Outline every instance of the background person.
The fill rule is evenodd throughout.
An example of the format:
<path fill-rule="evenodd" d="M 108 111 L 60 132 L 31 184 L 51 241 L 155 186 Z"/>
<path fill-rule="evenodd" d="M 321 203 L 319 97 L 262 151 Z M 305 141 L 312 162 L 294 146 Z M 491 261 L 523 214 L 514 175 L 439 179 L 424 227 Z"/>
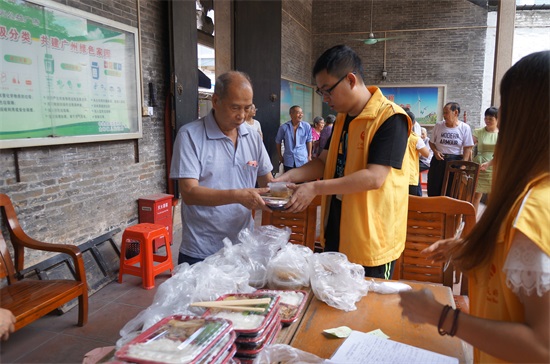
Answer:
<path fill-rule="evenodd" d="M 441 194 L 445 170 L 447 161 L 456 160 L 461 160 L 470 161 L 472 149 L 474 144 L 470 127 L 466 124 L 458 119 L 460 112 L 460 105 L 455 102 L 448 102 L 443 109 L 443 121 L 436 123 L 432 132 L 432 140 L 430 140 L 430 147 L 433 152 L 433 156 L 430 162 L 430 168 L 428 174 L 428 179 L 427 190 L 428 196 L 440 196 Z"/>
<path fill-rule="evenodd" d="M 254 130 L 255 130 L 260 133 L 260 134 L 263 140 L 263 135 L 260 122 L 254 118 L 256 115 L 257 110 L 254 104 L 252 104 L 245 120 L 246 124 Z"/>
<path fill-rule="evenodd" d="M 522 363 L 549 363 L 550 357 L 550 227 L 547 223 L 550 219 L 550 130 L 550 50 L 527 55 L 506 72 L 501 82 L 501 106 L 499 112 L 500 130 L 494 158 L 494 175 L 490 200 L 484 213 L 464 241 L 450 239 L 437 242 L 425 250 L 428 259 L 442 261 L 452 257 L 452 261 L 460 270 L 468 272 L 471 314 L 449 312 L 426 290 L 400 293 L 404 316 L 414 323 L 426 323 L 437 326 L 442 334 L 451 333 L 473 345 L 475 363 L 517 362 Z M 525 148 L 525 141 L 529 141 L 530 148 Z M 533 151 L 537 151 L 537 157 L 533 158 Z"/>
<path fill-rule="evenodd" d="M 319 156 L 324 149 L 332 133 L 334 123 L 336 119 L 335 115 L 329 114 L 325 119 L 325 126 L 322 131 L 319 140 L 319 147 L 318 154 Z"/>
<path fill-rule="evenodd" d="M 492 160 L 498 135 L 498 118 L 497 120 L 498 109 L 494 107 L 490 107 L 485 112 L 484 120 L 486 125 L 483 128 L 475 129 L 473 133 L 473 138 L 474 142 L 477 146 L 477 154 L 473 159 L 473 161 L 482 165 Z M 474 197 L 473 204 L 477 211 L 483 194 L 489 194 L 491 190 L 492 174 L 492 169 L 489 165 L 486 169 L 479 171 L 478 180 Z"/>
<path fill-rule="evenodd" d="M 276 143 L 279 159 L 279 163 L 283 163 L 285 172 L 293 168 L 302 166 L 312 159 L 312 137 L 311 126 L 309 123 L 302 121 L 303 116 L 303 112 L 299 105 L 295 105 L 290 108 L 289 112 L 291 119 L 279 127 L 276 137 Z M 281 143 L 284 143 L 284 155 L 282 151 Z"/>
<path fill-rule="evenodd" d="M 313 157 L 316 157 L 319 153 L 319 141 L 320 135 L 322 131 L 325 126 L 325 122 L 323 118 L 319 116 L 318 116 L 313 119 L 312 137 L 312 153 Z"/>
<path fill-rule="evenodd" d="M 299 168 L 290 170 L 276 180 L 290 182 L 309 182 L 294 186 L 294 192 L 287 206 L 288 212 L 297 212 L 306 209 L 317 194 L 323 196 L 321 221 L 325 222 L 321 227 L 321 235 L 325 251 L 338 251 L 344 253 L 350 261 L 364 267 L 366 276 L 390 279 L 395 263 L 404 249 L 407 214 L 408 185 L 408 161 L 404 161 L 411 122 L 402 108 L 387 99 L 377 87 L 366 87 L 362 78 L 363 69 L 360 57 L 349 46 L 339 45 L 326 50 L 316 61 L 313 71 L 318 93 L 330 107 L 339 113 L 333 128 L 331 139 L 319 157 Z"/>
<path fill-rule="evenodd" d="M 430 140 L 428 136 L 426 128 L 422 127 L 421 128 L 421 138 L 425 144 L 429 151 L 429 154 L 426 158 L 422 155 L 420 155 L 419 160 L 419 171 L 422 172 L 429 169 L 430 165 L 431 158 L 433 157 L 433 153 L 429 145 Z"/>
<path fill-rule="evenodd" d="M 237 241 L 238 233 L 245 228 L 254 229 L 251 210 L 267 208 L 259 193 L 268 191 L 268 188 L 254 189 L 257 180 L 261 187 L 265 187 L 272 178 L 272 164 L 259 134 L 252 130 L 243 123 L 252 105 L 253 91 L 249 76 L 240 72 L 233 71 L 221 75 L 217 78 L 212 101 L 212 111 L 205 117 L 182 126 L 177 133 L 170 173 L 170 178 L 179 180 L 179 188 L 182 198 L 181 208 L 182 220 L 182 240 L 177 264 L 185 262 L 193 264 L 215 253 L 224 246 L 222 240 L 227 237 L 232 241 Z"/>
<path fill-rule="evenodd" d="M 422 197 L 422 190 L 420 185 L 419 160 L 419 156 L 429 157 L 429 150 L 424 143 L 424 142 L 413 130 L 409 136 L 408 142 L 409 164 L 409 194 Z M 406 110 L 406 112 L 409 117 L 413 122 L 413 125 L 418 124 L 415 120 L 415 115 L 410 110 Z"/>

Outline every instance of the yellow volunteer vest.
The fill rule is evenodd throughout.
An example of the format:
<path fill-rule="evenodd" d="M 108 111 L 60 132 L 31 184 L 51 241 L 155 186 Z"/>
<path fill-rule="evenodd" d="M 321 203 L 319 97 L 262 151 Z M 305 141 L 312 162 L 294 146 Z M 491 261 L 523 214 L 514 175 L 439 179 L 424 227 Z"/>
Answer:
<path fill-rule="evenodd" d="M 472 315 L 488 319 L 513 322 L 524 322 L 523 306 L 517 297 L 506 285 L 506 274 L 502 271 L 516 231 L 520 231 L 524 234 L 547 254 L 550 255 L 550 229 L 547 223 L 550 219 L 550 174 L 546 173 L 542 176 L 533 180 L 519 197 L 502 225 L 494 255 L 489 264 L 483 267 L 478 268 L 470 274 L 469 285 L 471 313 Z M 474 363 L 504 363 L 504 361 L 489 355 L 477 349 L 474 349 Z"/>
<path fill-rule="evenodd" d="M 351 262 L 365 266 L 379 266 L 397 259 L 404 249 L 406 234 L 406 223 L 408 208 L 408 194 L 409 168 L 408 153 L 405 152 L 402 169 L 391 169 L 383 185 L 379 189 L 343 195 L 340 228 L 340 246 L 339 251 L 345 254 Z M 377 87 L 367 87 L 372 95 L 362 112 L 350 123 L 348 133 L 348 144 L 344 176 L 366 168 L 368 157 L 368 148 L 377 130 L 391 115 L 402 114 L 407 117 L 409 133 L 411 129 L 411 121 L 402 108 L 385 98 Z M 334 126 L 324 172 L 324 179 L 334 178 L 339 145 L 346 115 L 339 113 Z M 324 223 L 321 227 L 321 235 L 324 245 L 324 232 L 327 221 L 331 194 L 322 198 L 322 214 Z"/>
<path fill-rule="evenodd" d="M 419 183 L 419 154 L 416 148 L 419 137 L 412 131 L 409 136 L 408 143 L 409 165 L 409 185 L 417 186 Z"/>

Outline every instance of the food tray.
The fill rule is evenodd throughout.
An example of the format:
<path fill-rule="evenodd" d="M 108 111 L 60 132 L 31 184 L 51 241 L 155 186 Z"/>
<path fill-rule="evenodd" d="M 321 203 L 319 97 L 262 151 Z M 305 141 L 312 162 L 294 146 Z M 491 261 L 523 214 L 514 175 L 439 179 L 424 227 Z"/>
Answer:
<path fill-rule="evenodd" d="M 271 319 L 264 331 L 256 336 L 238 336 L 234 342 L 240 347 L 248 349 L 255 349 L 262 345 L 268 337 L 272 330 L 275 325 L 281 325 L 281 321 L 278 313 Z"/>
<path fill-rule="evenodd" d="M 271 344 L 275 339 L 279 333 L 282 327 L 281 325 L 275 325 L 272 330 L 269 334 L 264 344 L 257 348 L 252 350 L 242 349 L 240 348 L 238 343 L 236 343 L 237 347 L 237 351 L 236 356 L 242 361 L 248 359 L 254 359 L 266 346 Z"/>
<path fill-rule="evenodd" d="M 233 299 L 244 299 L 271 298 L 270 304 L 254 305 L 250 307 L 261 307 L 266 308 L 265 312 L 261 313 L 250 311 L 237 311 L 225 310 L 221 308 L 210 308 L 204 313 L 203 317 L 220 317 L 232 321 L 233 325 L 233 328 L 238 336 L 253 336 L 260 335 L 261 333 L 267 326 L 273 317 L 278 313 L 279 305 L 279 297 L 273 294 L 259 293 L 252 293 L 248 294 L 227 294 L 220 297 L 216 300 L 219 301 Z"/>
<path fill-rule="evenodd" d="M 115 355 L 117 359 L 137 363 L 169 363 L 180 364 L 199 363 L 212 349 L 232 328 L 231 322 L 220 318 L 174 315 L 163 319 L 148 329 L 117 351 Z"/>
<path fill-rule="evenodd" d="M 227 356 L 228 352 L 231 348 L 234 343 L 236 336 L 234 330 L 231 330 L 212 347 L 209 352 L 198 364 L 211 364 L 224 363 L 228 359 Z"/>
<path fill-rule="evenodd" d="M 308 296 L 308 292 L 301 290 L 257 290 L 256 292 L 266 293 L 271 294 L 276 294 L 280 297 L 279 306 L 279 317 L 281 318 L 281 322 L 285 325 L 289 325 L 297 320 L 307 301 Z"/>
<path fill-rule="evenodd" d="M 232 363 L 232 360 L 235 354 L 237 349 L 235 344 L 234 343 L 231 345 L 223 352 L 221 354 L 215 361 L 209 361 L 205 363 L 209 364 L 228 364 Z"/>
<path fill-rule="evenodd" d="M 235 344 L 233 344 L 228 350 L 223 362 L 221 363 L 226 364 L 234 363 L 234 355 L 236 354 L 237 348 Z M 239 361 L 235 363 L 240 363 L 240 361 Z"/>

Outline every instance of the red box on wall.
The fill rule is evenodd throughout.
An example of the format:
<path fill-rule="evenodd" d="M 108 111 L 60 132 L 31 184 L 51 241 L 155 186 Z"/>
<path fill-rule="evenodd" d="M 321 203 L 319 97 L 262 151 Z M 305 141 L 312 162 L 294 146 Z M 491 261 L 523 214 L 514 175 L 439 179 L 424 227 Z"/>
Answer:
<path fill-rule="evenodd" d="M 169 238 L 171 240 L 166 243 L 172 244 L 172 238 L 173 234 L 172 229 L 172 203 L 173 195 L 160 193 L 146 196 L 138 199 L 139 221 L 141 223 L 151 223 L 165 226 L 169 233 Z M 165 244 L 163 237 L 160 241 L 154 241 L 154 252 L 161 246 Z"/>

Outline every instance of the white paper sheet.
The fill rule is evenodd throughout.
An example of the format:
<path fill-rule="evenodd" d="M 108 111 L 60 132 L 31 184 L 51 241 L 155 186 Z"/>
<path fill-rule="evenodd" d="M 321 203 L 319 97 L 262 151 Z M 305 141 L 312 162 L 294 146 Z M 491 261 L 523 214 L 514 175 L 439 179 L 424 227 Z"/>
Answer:
<path fill-rule="evenodd" d="M 348 364 L 357 363 L 395 363 L 412 364 L 416 363 L 421 364 L 455 364 L 460 363 L 458 359 L 408 345 L 387 339 L 383 339 L 376 336 L 361 332 L 353 331 L 334 354 L 331 359 L 326 361 L 327 364 L 339 364 L 344 363 Z"/>

